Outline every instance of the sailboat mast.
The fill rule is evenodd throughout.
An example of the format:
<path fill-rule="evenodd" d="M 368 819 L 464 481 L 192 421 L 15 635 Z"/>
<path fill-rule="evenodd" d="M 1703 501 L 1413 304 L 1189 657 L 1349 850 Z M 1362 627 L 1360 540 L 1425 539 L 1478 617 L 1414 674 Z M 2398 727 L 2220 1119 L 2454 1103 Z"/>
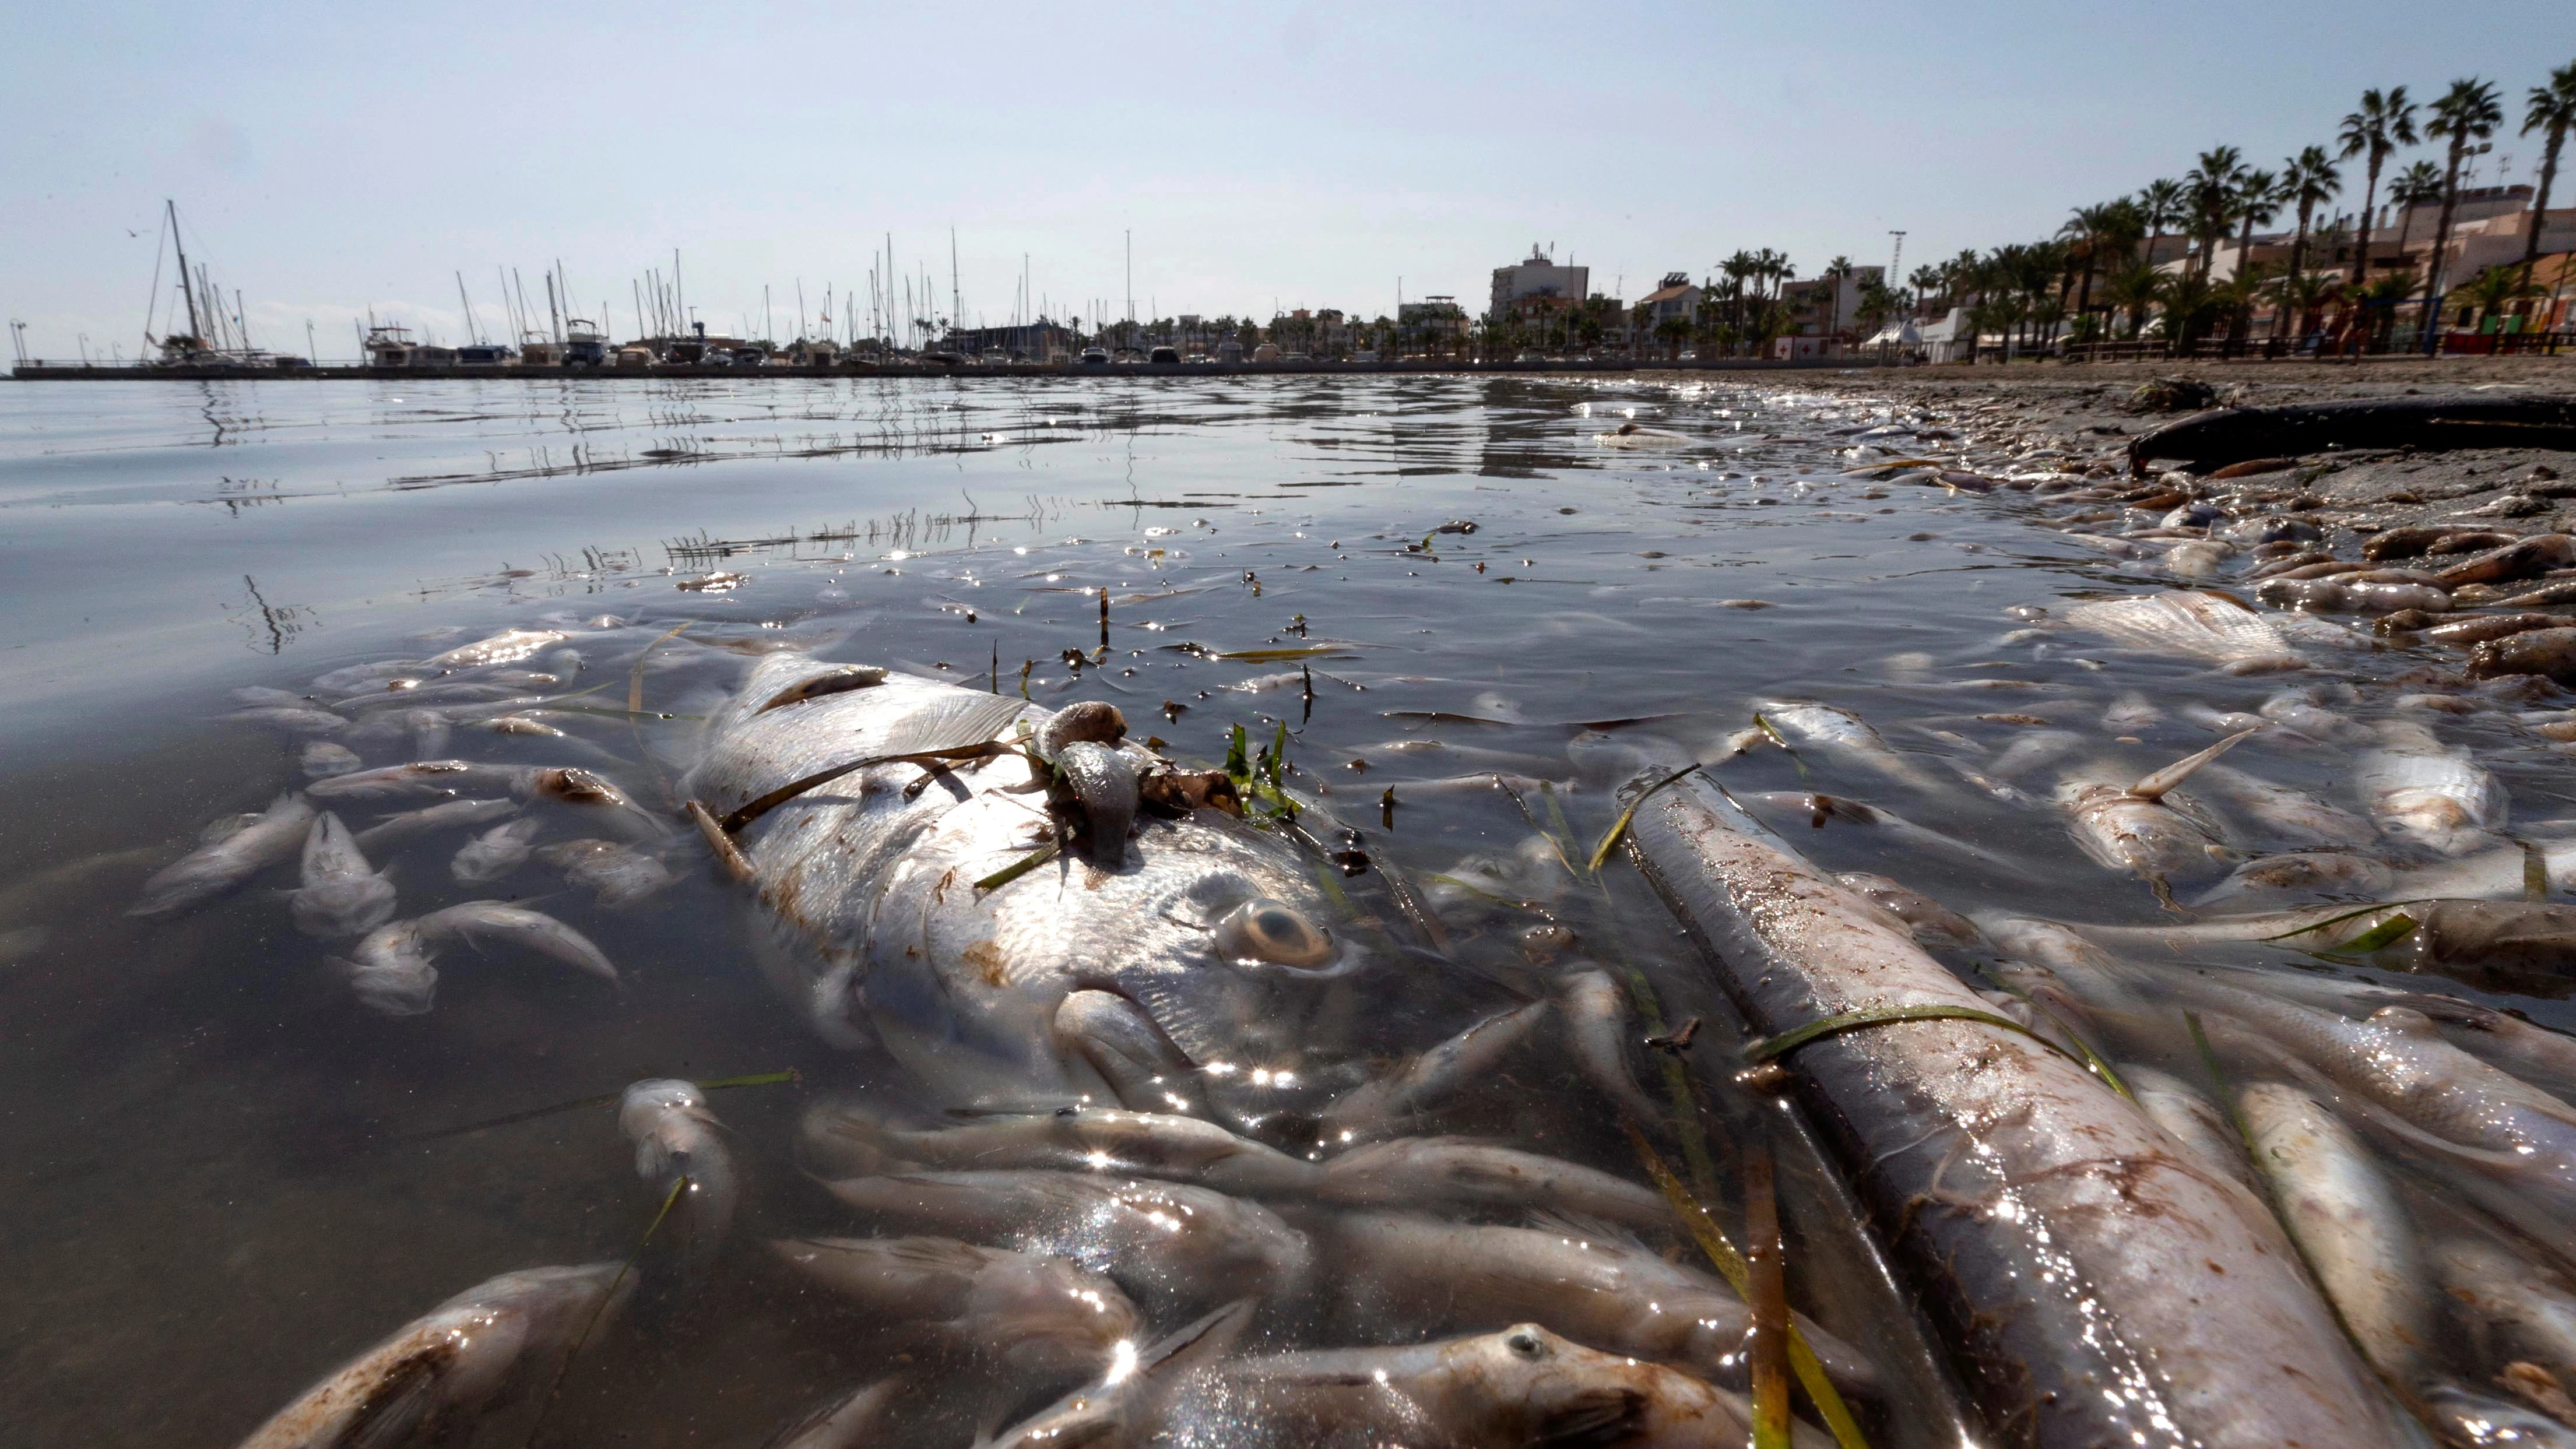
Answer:
<path fill-rule="evenodd" d="M 177 252 L 183 294 L 187 300 L 191 335 L 203 344 L 204 336 L 194 294 L 193 279 L 185 254 L 176 218 L 174 200 L 165 198 L 174 246 Z"/>

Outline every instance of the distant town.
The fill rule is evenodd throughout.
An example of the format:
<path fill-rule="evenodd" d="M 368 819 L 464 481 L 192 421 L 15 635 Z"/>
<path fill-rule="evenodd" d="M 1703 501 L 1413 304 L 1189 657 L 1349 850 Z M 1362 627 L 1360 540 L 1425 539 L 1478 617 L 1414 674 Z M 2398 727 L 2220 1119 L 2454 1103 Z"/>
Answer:
<path fill-rule="evenodd" d="M 945 310 L 932 270 L 872 252 L 865 291 L 825 292 L 810 307 L 800 282 L 789 314 L 763 289 L 761 313 L 731 333 L 709 327 L 686 294 L 680 256 L 631 280 L 622 342 L 614 297 L 584 304 L 559 262 L 542 272 L 534 294 L 516 270 L 495 269 L 499 306 L 477 309 L 464 273 L 454 276 L 468 337 L 440 339 L 379 320 L 355 329 L 340 374 L 528 369 L 632 371 L 1431 366 L 1741 366 L 2555 351 L 2576 345 L 2576 208 L 2550 206 L 2566 139 L 2576 124 L 2576 61 L 2509 107 L 2494 84 L 2468 77 L 2421 103 L 2404 86 L 2367 90 L 2333 137 L 2263 169 L 2230 145 L 2203 152 L 2186 175 L 2078 209 L 2052 236 L 1902 269 L 1903 231 L 1890 231 L 1885 267 L 1838 254 L 1809 271 L 1774 249 L 1739 250 L 1700 274 L 1673 269 L 1633 301 L 1594 290 L 1591 270 L 1535 244 L 1526 258 L 1493 268 L 1480 306 L 1443 293 L 1400 302 L 1394 315 L 1299 308 L 1269 316 L 1135 316 L 1135 305 L 1050 309 L 1020 280 L 1005 324 L 965 326 L 952 245 Z M 30 357 L 21 322 L 10 322 L 18 377 L 319 370 L 322 345 L 308 326 L 302 350 L 251 335 L 241 297 L 188 257 L 176 205 L 166 206 L 161 243 L 176 282 L 158 286 L 132 356 L 117 342 L 98 357 L 83 338 L 78 359 Z M 2498 133 L 2513 121 L 2542 147 L 2537 184 L 2475 184 Z M 2397 167 L 2398 152 L 2421 145 L 2437 153 Z"/>

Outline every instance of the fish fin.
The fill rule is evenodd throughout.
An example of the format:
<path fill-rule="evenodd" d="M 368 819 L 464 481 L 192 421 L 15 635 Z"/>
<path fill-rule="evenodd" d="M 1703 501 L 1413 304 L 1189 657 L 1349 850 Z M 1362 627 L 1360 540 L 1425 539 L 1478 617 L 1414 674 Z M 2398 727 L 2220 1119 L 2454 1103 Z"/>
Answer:
<path fill-rule="evenodd" d="M 397 1449 L 420 1440 L 439 1409 L 438 1389 L 450 1361 L 445 1354 L 411 1356 L 389 1373 L 374 1388 L 343 1431 L 331 1440 L 331 1449 Z"/>
<path fill-rule="evenodd" d="M 2180 784 L 2202 766 L 2216 759 L 2246 739 L 2262 731 L 2267 726 L 2257 726 L 2226 738 L 2211 746 L 2141 778 L 2127 793 L 2134 798 L 2155 801 Z"/>
<path fill-rule="evenodd" d="M 1171 1376 L 1228 1355 L 1251 1324 L 1259 1299 L 1246 1297 L 1227 1303 L 1145 1349 L 1138 1357 L 1135 1373 L 1144 1376 Z"/>
<path fill-rule="evenodd" d="M 1647 1395 L 1632 1388 L 1609 1388 L 1582 1392 L 1541 1414 L 1525 1444 L 1527 1449 L 1598 1449 L 1629 1442 L 1643 1427 Z"/>

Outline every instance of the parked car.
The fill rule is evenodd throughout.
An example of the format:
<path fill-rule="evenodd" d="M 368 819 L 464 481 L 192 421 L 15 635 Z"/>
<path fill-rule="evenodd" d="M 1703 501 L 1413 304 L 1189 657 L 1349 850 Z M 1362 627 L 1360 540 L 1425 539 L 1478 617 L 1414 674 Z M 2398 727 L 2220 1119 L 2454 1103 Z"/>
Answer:
<path fill-rule="evenodd" d="M 1176 348 L 1169 346 L 1156 346 L 1151 349 L 1147 362 L 1156 365 L 1178 365 L 1182 359 Z"/>
<path fill-rule="evenodd" d="M 1079 365 L 1086 368 L 1095 367 L 1106 368 L 1110 363 L 1110 356 L 1106 349 L 1094 346 L 1085 348 L 1080 355 Z"/>

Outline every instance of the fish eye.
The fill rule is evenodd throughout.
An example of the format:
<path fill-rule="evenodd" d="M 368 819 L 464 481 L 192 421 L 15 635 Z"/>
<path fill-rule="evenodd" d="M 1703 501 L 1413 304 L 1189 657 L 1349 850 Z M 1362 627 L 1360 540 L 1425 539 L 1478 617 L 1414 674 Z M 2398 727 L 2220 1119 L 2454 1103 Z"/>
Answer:
<path fill-rule="evenodd" d="M 1334 952 L 1329 936 L 1290 906 L 1274 899 L 1249 900 L 1226 914 L 1215 926 L 1216 944 L 1228 957 L 1256 959 L 1290 966 L 1309 967 L 1323 964 Z"/>
<path fill-rule="evenodd" d="M 1535 1359 L 1543 1354 L 1543 1345 L 1533 1332 L 1526 1329 L 1517 1329 L 1508 1334 L 1505 1341 L 1508 1349 L 1517 1355 Z"/>

